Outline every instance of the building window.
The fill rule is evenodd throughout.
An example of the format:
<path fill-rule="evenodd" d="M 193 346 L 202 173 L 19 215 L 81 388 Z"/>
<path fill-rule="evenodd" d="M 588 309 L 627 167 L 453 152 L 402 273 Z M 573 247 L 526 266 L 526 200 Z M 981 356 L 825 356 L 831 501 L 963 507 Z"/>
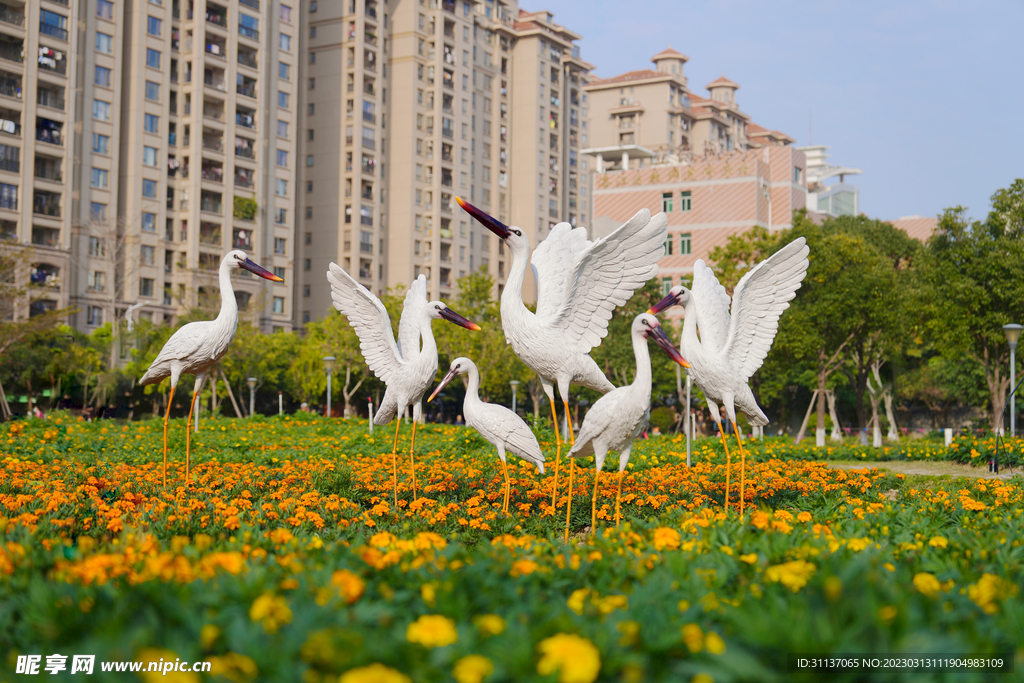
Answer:
<path fill-rule="evenodd" d="M 287 211 L 285 208 L 276 208 L 275 211 L 275 223 L 280 224 L 286 224 L 287 220 L 286 221 Z"/>
<path fill-rule="evenodd" d="M 92 150 L 94 153 L 105 154 L 109 154 L 109 137 L 98 133 L 93 133 L 93 141 Z"/>
<path fill-rule="evenodd" d="M 311 259 L 307 258 L 304 261 L 303 265 L 304 271 L 311 271 Z"/>
<path fill-rule="evenodd" d="M 309 55 L 309 63 L 312 64 L 316 63 L 316 53 L 314 52 L 310 52 Z"/>
<path fill-rule="evenodd" d="M 142 193 L 144 198 L 157 198 L 157 181 L 150 179 L 143 179 L 142 184 Z"/>
<path fill-rule="evenodd" d="M 287 52 L 290 52 L 291 46 L 291 39 L 289 35 L 281 33 L 280 35 L 279 44 L 280 49 Z"/>
<path fill-rule="evenodd" d="M 289 122 L 285 121 L 278 121 L 277 132 L 278 137 L 285 138 L 287 139 L 289 136 Z"/>
<path fill-rule="evenodd" d="M 143 231 L 155 233 L 156 231 L 156 221 L 157 217 L 155 213 L 143 212 L 142 217 L 142 224 L 141 228 Z"/>
<path fill-rule="evenodd" d="M 308 155 L 307 156 L 307 167 L 312 167 L 314 164 L 314 155 L 310 154 Z"/>
<path fill-rule="evenodd" d="M 672 277 L 666 277 L 661 279 L 661 294 L 663 297 L 668 295 L 670 290 L 672 287 Z"/>
<path fill-rule="evenodd" d="M 280 20 L 291 24 L 292 18 L 292 7 L 285 5 L 280 5 Z"/>
<path fill-rule="evenodd" d="M 147 34 L 155 36 L 160 36 L 162 32 L 162 20 L 156 17 L 148 16 L 147 19 Z"/>
<path fill-rule="evenodd" d="M 279 90 L 278 97 L 278 106 L 281 108 L 288 109 L 290 101 L 290 97 L 288 93 Z"/>
<path fill-rule="evenodd" d="M 311 90 L 315 89 L 315 78 L 311 77 L 310 76 L 308 83 L 308 89 Z"/>
<path fill-rule="evenodd" d="M 100 189 L 107 189 L 108 185 L 108 180 L 109 174 L 106 169 L 92 168 L 91 179 L 91 186 Z"/>
<path fill-rule="evenodd" d="M 285 267 L 275 266 L 273 269 L 275 276 L 282 278 L 282 281 L 285 277 Z"/>
<path fill-rule="evenodd" d="M 680 255 L 687 255 L 691 254 L 691 233 L 685 233 L 680 235 Z"/>
<path fill-rule="evenodd" d="M 277 150 L 277 165 L 283 167 L 288 167 L 288 151 L 284 150 Z"/>
<path fill-rule="evenodd" d="M 161 54 L 159 51 L 147 48 L 146 53 L 146 66 L 152 68 L 159 69 L 161 65 Z"/>
<path fill-rule="evenodd" d="M 313 207 L 309 206 L 308 205 L 305 209 L 305 216 L 308 220 L 313 218 Z"/>
<path fill-rule="evenodd" d="M 98 0 L 97 11 L 97 16 L 107 20 L 113 20 L 113 13 L 114 7 L 113 3 L 108 0 Z"/>
<path fill-rule="evenodd" d="M 110 87 L 111 79 L 111 70 L 100 66 L 95 66 L 94 73 L 94 81 L 97 86 Z"/>
<path fill-rule="evenodd" d="M 140 260 L 143 265 L 155 265 L 155 247 L 147 245 L 140 245 Z"/>
<path fill-rule="evenodd" d="M 797 184 L 801 184 L 802 173 L 802 169 L 798 167 L 794 167 L 793 171 L 793 182 Z"/>
<path fill-rule="evenodd" d="M 286 238 L 274 238 L 274 253 L 278 255 L 286 255 Z"/>
<path fill-rule="evenodd" d="M 104 33 L 96 32 L 95 49 L 100 52 L 107 54 L 112 54 L 112 36 Z"/>
<path fill-rule="evenodd" d="M 103 324 L 103 309 L 98 306 L 87 306 L 87 324 L 91 326 L 98 326 Z M 98 275 L 102 273 L 95 273 Z"/>
<path fill-rule="evenodd" d="M 287 179 L 282 179 L 278 178 L 280 179 L 276 179 L 276 194 L 282 196 L 287 196 L 287 186 L 288 182 Z"/>
<path fill-rule="evenodd" d="M 274 297 L 273 302 L 273 312 L 276 314 L 282 314 L 285 312 L 284 308 L 284 297 Z"/>
<path fill-rule="evenodd" d="M 145 99 L 158 102 L 160 101 L 160 87 L 158 83 L 150 81 L 145 81 Z"/>
<path fill-rule="evenodd" d="M 290 65 L 283 62 L 279 62 L 279 77 L 284 80 L 290 80 Z"/>
<path fill-rule="evenodd" d="M 662 193 L 662 211 L 667 213 L 673 211 L 673 195 L 671 192 Z"/>
<path fill-rule="evenodd" d="M 689 211 L 692 209 L 691 198 L 691 191 L 682 191 L 680 194 L 680 211 Z"/>
<path fill-rule="evenodd" d="M 151 278 L 141 278 L 139 282 L 139 295 L 143 297 L 152 297 L 154 290 L 154 280 Z"/>
<path fill-rule="evenodd" d="M 143 155 L 143 164 L 149 166 L 157 166 L 157 161 L 158 149 L 152 147 L 144 146 Z"/>
<path fill-rule="evenodd" d="M 159 134 L 159 117 L 152 114 L 145 114 L 144 119 L 144 128 L 147 133 Z"/>
<path fill-rule="evenodd" d="M 672 237 L 670 234 L 664 243 L 663 248 L 664 246 L 664 255 L 667 256 L 673 255 L 673 248 Z"/>
<path fill-rule="evenodd" d="M 93 113 L 94 118 L 101 121 L 110 121 L 110 117 L 111 107 L 110 103 L 99 100 L 94 100 Z"/>
<path fill-rule="evenodd" d="M 90 202 L 90 220 L 94 222 L 103 223 L 107 222 L 107 204 L 96 202 Z M 103 255 L 101 254 L 93 253 L 93 239 L 99 239 L 90 237 L 90 255 L 92 256 Z"/>

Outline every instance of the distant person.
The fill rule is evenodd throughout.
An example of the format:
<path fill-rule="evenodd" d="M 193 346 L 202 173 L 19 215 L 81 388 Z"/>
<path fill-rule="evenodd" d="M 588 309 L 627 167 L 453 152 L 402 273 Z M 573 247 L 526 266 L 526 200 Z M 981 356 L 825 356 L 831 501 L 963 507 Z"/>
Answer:
<path fill-rule="evenodd" d="M 307 402 L 302 402 L 300 406 L 300 411 L 308 413 L 311 412 L 309 406 Z"/>
<path fill-rule="evenodd" d="M 44 412 L 40 409 L 38 405 L 33 405 L 33 415 L 38 419 L 44 419 Z"/>
<path fill-rule="evenodd" d="M 455 425 L 465 425 L 464 417 L 460 414 L 459 413 L 456 417 Z"/>

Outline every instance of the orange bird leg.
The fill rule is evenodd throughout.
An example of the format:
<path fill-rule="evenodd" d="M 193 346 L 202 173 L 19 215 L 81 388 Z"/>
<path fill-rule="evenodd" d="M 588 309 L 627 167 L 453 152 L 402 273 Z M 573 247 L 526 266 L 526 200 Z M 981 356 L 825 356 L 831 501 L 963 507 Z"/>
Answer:
<path fill-rule="evenodd" d="M 720 422 L 716 424 L 718 426 L 727 458 L 726 471 L 726 477 L 725 496 L 724 507 L 727 512 L 728 509 L 730 482 L 731 457 L 727 443 L 727 438 Z"/>
<path fill-rule="evenodd" d="M 401 421 L 401 417 L 396 417 L 396 428 L 393 446 L 392 460 L 393 470 L 394 500 L 395 507 L 397 510 L 397 445 Z"/>
<path fill-rule="evenodd" d="M 502 507 L 502 512 L 506 514 L 508 513 L 508 508 L 510 488 L 509 479 L 506 462 L 502 459 L 502 467 L 504 478 L 503 500 Z"/>
<path fill-rule="evenodd" d="M 190 408 L 187 420 L 186 443 L 186 486 L 190 483 L 190 439 L 192 419 L 197 395 L 194 391 L 190 405 Z"/>
<path fill-rule="evenodd" d="M 736 423 L 733 423 L 739 446 L 739 450 L 741 455 L 741 471 L 740 496 L 740 515 L 742 516 L 744 512 L 745 498 L 745 451 L 742 445 L 741 437 Z"/>
<path fill-rule="evenodd" d="M 569 530 L 571 511 L 571 505 L 573 494 L 573 476 L 575 467 L 571 457 L 568 461 L 567 466 L 569 470 L 569 478 L 567 496 L 566 524 L 564 542 L 568 544 L 569 538 Z"/>
<path fill-rule="evenodd" d="M 595 470 L 595 477 L 594 488 L 592 498 L 592 521 L 591 532 L 592 536 L 596 535 L 596 526 L 597 522 L 596 517 L 596 505 L 598 490 L 598 486 L 600 474 L 600 470 Z"/>
<path fill-rule="evenodd" d="M 574 434 L 570 412 L 568 403 L 563 397 L 563 401 L 567 423 L 567 429 L 569 433 L 569 439 L 570 445 L 574 445 Z"/>
<path fill-rule="evenodd" d="M 616 527 L 618 527 L 620 522 L 621 516 L 620 506 L 622 482 L 624 471 L 620 470 L 618 477 L 616 500 L 616 508 L 615 517 Z"/>
<path fill-rule="evenodd" d="M 163 487 L 166 488 L 167 456 L 168 451 L 167 440 L 167 430 L 169 418 L 169 414 L 173 400 L 175 388 L 172 384 L 169 397 L 164 423 L 163 446 Z"/>
<path fill-rule="evenodd" d="M 414 448 L 415 440 L 416 422 L 414 418 L 412 425 L 412 439 L 410 447 L 410 466 L 412 478 L 412 500 L 416 500 L 416 481 L 414 459 Z"/>
<path fill-rule="evenodd" d="M 557 498 L 559 466 L 560 462 L 560 453 L 561 441 L 559 431 L 557 415 L 553 398 L 550 398 L 556 441 L 556 458 L 554 474 L 552 497 L 552 505 L 553 509 L 557 508 L 556 504 Z"/>

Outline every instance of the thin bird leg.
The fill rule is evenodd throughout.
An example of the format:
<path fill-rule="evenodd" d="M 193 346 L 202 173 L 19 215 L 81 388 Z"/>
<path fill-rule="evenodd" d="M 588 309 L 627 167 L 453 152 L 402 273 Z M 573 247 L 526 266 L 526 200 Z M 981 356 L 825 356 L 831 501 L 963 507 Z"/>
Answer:
<path fill-rule="evenodd" d="M 569 529 L 571 510 L 571 505 L 573 494 L 573 476 L 575 467 L 573 462 L 570 458 L 567 464 L 569 471 L 569 475 L 567 499 L 566 524 L 564 542 L 568 544 L 569 538 Z"/>
<path fill-rule="evenodd" d="M 727 458 L 726 471 L 726 476 L 725 497 L 724 508 L 727 512 L 729 499 L 730 481 L 731 456 L 728 448 L 726 435 L 722 426 L 721 422 L 717 422 L 720 433 Z"/>
<path fill-rule="evenodd" d="M 568 403 L 563 397 L 563 401 L 567 423 L 567 428 L 569 435 L 569 439 L 570 445 L 574 445 L 574 433 Z"/>
<path fill-rule="evenodd" d="M 740 514 L 742 518 L 744 512 L 745 498 L 745 451 L 742 446 L 741 436 L 740 435 L 737 424 L 733 423 L 735 433 L 738 441 L 741 458 L 741 471 L 740 496 Z"/>
<path fill-rule="evenodd" d="M 592 498 L 592 517 L 591 534 L 596 536 L 596 526 L 597 522 L 596 517 L 596 505 L 598 490 L 598 486 L 600 474 L 600 470 L 595 470 L 595 477 L 594 488 Z"/>
<path fill-rule="evenodd" d="M 394 500 L 395 507 L 397 510 L 397 445 L 401 420 L 400 418 L 396 418 L 396 428 L 393 446 L 392 460 L 393 470 Z"/>
<path fill-rule="evenodd" d="M 550 398 L 552 412 L 556 439 L 556 458 L 554 474 L 552 497 L 552 508 L 556 509 L 557 494 L 558 488 L 558 479 L 560 459 L 560 453 L 561 443 L 558 424 L 557 414 L 553 398 Z"/>
<path fill-rule="evenodd" d="M 616 527 L 618 527 L 620 522 L 621 516 L 620 508 L 621 494 L 621 490 L 622 482 L 624 471 L 620 470 L 618 477 L 617 493 L 616 498 L 616 510 L 615 517 Z"/>
<path fill-rule="evenodd" d="M 503 497 L 502 512 L 506 514 L 508 513 L 508 508 L 510 489 L 509 479 L 506 462 L 502 460 L 502 467 L 504 478 L 504 484 Z"/>
<path fill-rule="evenodd" d="M 192 418 L 193 416 L 196 399 L 198 394 L 194 392 L 191 401 L 189 414 L 187 420 L 186 443 L 186 487 L 190 481 L 190 439 Z"/>
<path fill-rule="evenodd" d="M 164 423 L 163 446 L 163 487 L 166 488 L 167 458 L 168 449 L 167 440 L 167 431 L 169 418 L 169 414 L 173 400 L 173 397 L 175 388 L 172 384 L 168 402 Z"/>
<path fill-rule="evenodd" d="M 416 420 L 413 418 L 412 427 L 412 439 L 410 449 L 410 466 L 412 477 L 412 500 L 416 500 L 416 481 L 414 459 L 414 450 L 416 426 Z"/>

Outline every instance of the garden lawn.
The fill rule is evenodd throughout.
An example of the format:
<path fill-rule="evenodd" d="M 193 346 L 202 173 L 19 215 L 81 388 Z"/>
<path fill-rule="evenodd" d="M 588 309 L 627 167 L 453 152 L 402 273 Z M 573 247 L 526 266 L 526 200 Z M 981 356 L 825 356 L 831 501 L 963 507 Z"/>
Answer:
<path fill-rule="evenodd" d="M 550 432 L 538 433 L 548 461 L 546 475 L 511 457 L 511 513 L 501 514 L 501 470 L 494 449 L 468 428 L 428 425 L 417 429 L 417 499 L 412 501 L 407 425 L 400 436 L 398 506 L 393 505 L 391 442 L 394 430 L 311 416 L 245 420 L 205 419 L 193 440 L 192 483 L 184 486 L 184 420 L 171 423 L 172 461 L 166 489 L 162 484 L 162 423 L 78 422 L 57 414 L 49 420 L 9 423 L 0 439 L 0 680 L 21 680 L 13 671 L 19 654 L 96 654 L 98 661 L 159 659 L 213 662 L 212 675 L 180 674 L 151 680 L 318 681 L 353 683 L 376 681 L 752 681 L 821 680 L 820 676 L 787 672 L 786 653 L 1000 653 L 1024 668 L 1024 606 L 1018 588 L 1024 580 L 1023 481 L 913 478 L 872 469 L 841 471 L 813 459 L 820 451 L 778 440 L 749 445 L 744 516 L 736 510 L 740 470 L 733 450 L 728 511 L 723 510 L 726 469 L 720 441 L 698 440 L 692 468 L 686 468 L 682 439 L 666 436 L 638 442 L 623 484 L 623 524 L 614 526 L 615 465 L 599 479 L 598 530 L 589 533 L 593 460 L 583 460 L 575 471 L 570 544 L 562 543 L 566 512 L 564 457 L 559 472 L 561 494 L 553 507 L 554 448 Z M 933 442 L 911 442 L 887 451 L 845 446 L 823 454 L 830 459 L 986 459 L 995 442 L 961 440 L 948 450 Z M 862 673 L 830 673 L 829 680 L 1006 680 L 994 674 Z M 97 674 L 96 680 L 125 680 L 126 674 Z"/>

